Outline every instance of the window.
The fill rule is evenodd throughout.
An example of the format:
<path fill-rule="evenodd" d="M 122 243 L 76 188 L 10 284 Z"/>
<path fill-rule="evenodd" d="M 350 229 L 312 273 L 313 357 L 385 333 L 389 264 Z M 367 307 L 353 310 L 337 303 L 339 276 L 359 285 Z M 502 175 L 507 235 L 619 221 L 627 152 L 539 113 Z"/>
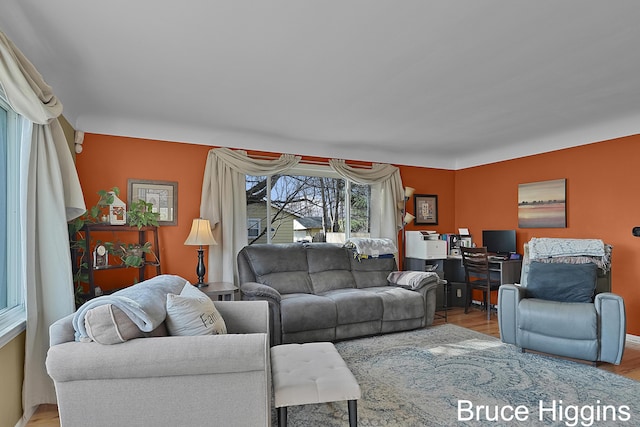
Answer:
<path fill-rule="evenodd" d="M 248 237 L 250 240 L 258 238 L 260 234 L 261 228 L 261 220 L 257 218 L 247 218 Z"/>
<path fill-rule="evenodd" d="M 21 172 L 21 131 L 20 127 L 22 120 L 3 100 L 0 93 L 0 231 L 0 286 L 0 347 L 8 342 L 24 329 L 26 316 L 24 301 L 22 255 L 23 251 L 21 233 L 21 228 L 23 223 L 20 219 Z"/>
<path fill-rule="evenodd" d="M 370 230 L 370 186 L 354 184 L 342 178 L 327 166 L 300 165 L 289 175 L 259 176 L 246 176 L 247 202 L 247 217 L 252 219 L 248 226 L 259 227 L 259 231 L 249 230 L 249 244 L 260 242 L 279 243 L 314 241 L 342 243 L 351 236 L 368 237 Z M 257 226 L 254 218 L 262 218 Z M 270 226 L 270 234 L 265 233 Z"/>

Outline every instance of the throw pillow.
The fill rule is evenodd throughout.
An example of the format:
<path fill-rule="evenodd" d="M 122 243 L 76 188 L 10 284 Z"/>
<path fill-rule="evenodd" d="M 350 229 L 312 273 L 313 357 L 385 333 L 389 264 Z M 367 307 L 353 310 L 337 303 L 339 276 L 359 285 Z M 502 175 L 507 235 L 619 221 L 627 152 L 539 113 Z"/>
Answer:
<path fill-rule="evenodd" d="M 529 272 L 526 289 L 528 297 L 563 302 L 592 302 L 595 292 L 597 276 L 597 266 L 592 263 L 583 264 L 549 263 L 532 262 L 529 268 Z"/>
<path fill-rule="evenodd" d="M 85 316 L 85 328 L 89 337 L 95 342 L 108 345 L 126 342 L 131 339 L 143 337 L 145 335 L 130 318 L 121 310 L 110 303 L 88 310 Z"/>
<path fill-rule="evenodd" d="M 187 336 L 217 334 L 227 334 L 226 325 L 222 317 L 216 308 L 212 300 L 208 296 L 192 285 L 186 284 L 179 295 L 171 294 L 167 294 L 167 311 L 166 324 L 169 335 Z"/>

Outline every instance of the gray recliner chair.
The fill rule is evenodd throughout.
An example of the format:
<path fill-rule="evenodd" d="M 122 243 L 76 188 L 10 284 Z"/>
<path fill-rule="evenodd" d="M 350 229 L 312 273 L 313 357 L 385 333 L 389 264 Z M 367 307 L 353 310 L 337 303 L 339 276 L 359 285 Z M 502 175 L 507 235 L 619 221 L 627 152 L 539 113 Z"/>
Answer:
<path fill-rule="evenodd" d="M 624 300 L 618 295 L 611 293 L 610 270 L 605 273 L 594 264 L 544 263 L 529 260 L 526 244 L 520 284 L 500 286 L 498 301 L 498 320 L 502 342 L 513 344 L 525 351 L 530 350 L 566 357 L 590 361 L 595 364 L 600 361 L 620 365 L 624 350 L 626 337 L 626 318 Z M 592 280 L 596 282 L 595 288 L 587 286 Z"/>

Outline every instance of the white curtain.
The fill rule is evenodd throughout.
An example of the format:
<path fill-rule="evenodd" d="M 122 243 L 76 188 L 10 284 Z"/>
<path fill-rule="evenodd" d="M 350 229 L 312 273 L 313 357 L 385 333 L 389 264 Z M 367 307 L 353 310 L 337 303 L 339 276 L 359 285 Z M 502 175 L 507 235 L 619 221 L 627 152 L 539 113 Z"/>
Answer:
<path fill-rule="evenodd" d="M 244 151 L 231 150 L 226 148 L 217 148 L 209 151 L 205 169 L 202 191 L 200 213 L 201 217 L 210 221 L 217 244 L 209 247 L 208 262 L 209 281 L 237 282 L 237 268 L 236 257 L 238 253 L 248 243 L 247 230 L 245 174 L 258 176 L 278 174 L 290 169 L 299 163 L 301 157 L 285 154 L 274 160 L 265 160 L 249 158 Z"/>
<path fill-rule="evenodd" d="M 402 225 L 401 211 L 398 207 L 404 201 L 404 192 L 398 167 L 387 164 L 373 164 L 371 169 L 355 168 L 346 164 L 344 160 L 330 159 L 329 164 L 342 177 L 359 184 L 372 185 L 371 198 L 371 237 L 390 238 L 397 245 L 398 230 Z"/>
<path fill-rule="evenodd" d="M 67 222 L 86 211 L 82 192 L 71 154 L 57 117 L 62 113 L 62 106 L 40 74 L 4 34 L 0 31 L 0 84 L 11 107 L 18 113 L 33 122 L 31 144 L 26 151 L 28 167 L 25 222 L 26 236 L 26 304 L 27 318 L 23 397 L 23 423 L 29 419 L 40 403 L 56 403 L 55 391 L 44 364 L 49 343 L 48 329 L 51 323 L 75 310 Z"/>

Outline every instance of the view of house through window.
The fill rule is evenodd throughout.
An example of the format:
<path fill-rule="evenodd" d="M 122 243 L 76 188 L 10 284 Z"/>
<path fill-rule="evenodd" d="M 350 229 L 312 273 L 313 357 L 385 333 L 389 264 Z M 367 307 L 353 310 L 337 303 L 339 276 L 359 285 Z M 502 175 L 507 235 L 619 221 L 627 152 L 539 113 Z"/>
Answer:
<path fill-rule="evenodd" d="M 265 176 L 246 176 L 248 244 L 259 243 L 287 243 L 305 241 L 343 243 L 347 237 L 368 237 L 370 230 L 370 186 L 351 183 L 342 178 L 329 176 L 289 175 L 274 175 L 269 177 Z"/>

